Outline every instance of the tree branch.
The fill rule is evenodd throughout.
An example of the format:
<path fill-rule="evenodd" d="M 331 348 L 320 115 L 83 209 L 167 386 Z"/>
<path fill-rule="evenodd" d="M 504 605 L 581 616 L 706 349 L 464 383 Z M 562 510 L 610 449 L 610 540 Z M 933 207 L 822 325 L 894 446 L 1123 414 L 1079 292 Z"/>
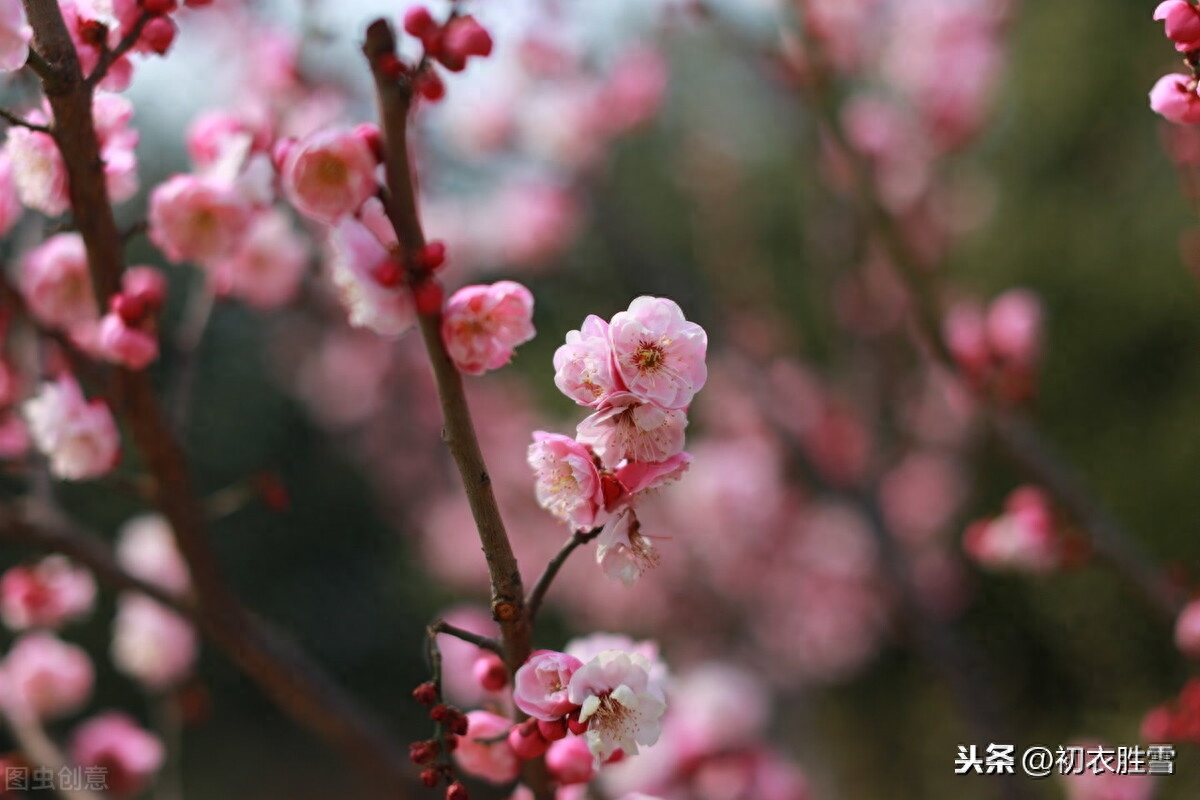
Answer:
<path fill-rule="evenodd" d="M 531 625 L 535 619 L 547 592 L 558 573 L 573 551 L 579 547 L 590 542 L 598 536 L 602 529 L 598 527 L 588 531 L 576 531 L 571 535 L 553 558 L 549 562 L 527 597 L 525 603 Z"/>
<path fill-rule="evenodd" d="M 113 64 L 132 49 L 136 44 L 146 25 L 155 15 L 143 10 L 130 29 L 120 41 L 115 48 L 109 49 L 105 47 L 92 73 L 88 75 L 85 82 L 89 89 L 94 89 L 104 78 Z"/>
<path fill-rule="evenodd" d="M 12 125 L 24 128 L 49 135 L 53 135 L 53 130 L 48 126 L 30 122 L 14 112 L 6 108 L 0 107 L 0 117 L 7 121 Z"/>
<path fill-rule="evenodd" d="M 171 432 L 146 373 L 115 368 L 109 393 L 124 419 L 154 485 L 154 503 L 171 524 L 194 581 L 199 619 L 212 640 L 295 720 L 317 732 L 352 761 L 361 765 L 393 795 L 402 794 L 407 783 L 402 748 L 293 644 L 275 634 L 243 608 L 225 582 L 207 534 L 204 508 L 192 485 L 184 451 Z M 34 32 L 32 47 L 49 67 L 41 82 L 53 112 L 56 140 L 66 167 L 71 206 L 86 248 L 98 306 L 103 309 L 108 297 L 118 291 L 124 266 L 123 237 L 117 227 L 110 202 L 92 112 L 92 85 L 82 77 L 79 62 L 56 0 L 22 0 Z"/>
<path fill-rule="evenodd" d="M 492 637 L 483 636 L 458 627 L 439 619 L 430 625 L 429 629 L 433 634 L 444 633 L 452 636 L 503 657 L 503 651 L 500 643 Z"/>

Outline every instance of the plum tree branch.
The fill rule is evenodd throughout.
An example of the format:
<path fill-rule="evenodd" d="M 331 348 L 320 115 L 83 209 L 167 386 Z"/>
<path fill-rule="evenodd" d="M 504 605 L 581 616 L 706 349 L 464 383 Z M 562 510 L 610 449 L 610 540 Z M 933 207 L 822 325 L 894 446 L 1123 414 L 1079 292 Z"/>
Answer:
<path fill-rule="evenodd" d="M 559 551 L 549 562 L 527 597 L 526 604 L 527 613 L 532 624 L 551 585 L 560 570 L 575 549 L 594 540 L 603 529 L 598 527 L 587 531 L 575 531 L 566 541 Z"/>
<path fill-rule="evenodd" d="M 149 379 L 143 372 L 114 369 L 109 394 L 128 427 L 148 474 L 153 478 L 153 502 L 171 524 L 193 577 L 199 620 L 214 642 L 296 721 L 318 733 L 394 795 L 402 795 L 408 779 L 403 764 L 403 748 L 294 644 L 279 636 L 249 614 L 226 584 L 207 533 L 204 507 L 192 484 L 185 452 L 172 433 Z M 104 168 L 92 113 L 93 86 L 82 76 L 79 60 L 56 0 L 22 0 L 34 34 L 31 46 L 47 67 L 40 77 L 54 116 L 55 137 L 66 168 L 70 203 L 78 230 L 84 241 L 98 306 L 104 307 L 108 298 L 118 291 L 124 266 L 124 239 L 116 225 L 107 192 Z"/>

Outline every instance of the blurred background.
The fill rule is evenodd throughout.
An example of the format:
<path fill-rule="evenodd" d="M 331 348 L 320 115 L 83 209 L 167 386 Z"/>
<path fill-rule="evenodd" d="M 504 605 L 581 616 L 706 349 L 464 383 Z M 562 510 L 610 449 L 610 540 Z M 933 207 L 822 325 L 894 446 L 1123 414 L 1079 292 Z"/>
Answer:
<path fill-rule="evenodd" d="M 1037 3 L 912 0 L 777 4 L 767 0 L 724 0 L 709 6 L 588 0 L 486 0 L 473 9 L 497 39 L 496 55 L 449 79 L 446 102 L 419 110 L 418 154 L 428 233 L 450 244 L 450 286 L 511 277 L 534 290 L 538 335 L 504 371 L 469 380 L 473 411 L 528 584 L 569 533 L 535 505 L 525 453 L 533 429 L 570 433 L 583 414 L 553 387 L 552 353 L 588 313 L 608 318 L 642 293 L 671 297 L 710 332 L 710 382 L 691 409 L 689 475 L 648 503 L 646 520 L 663 562 L 631 588 L 607 581 L 583 550 L 551 592 L 537 646 L 557 648 L 574 635 L 600 630 L 657 640 L 677 676 L 720 661 L 750 676 L 744 707 L 763 705 L 759 738 L 804 774 L 809 794 L 775 795 L 731 779 L 682 782 L 671 796 L 718 800 L 780 796 L 845 799 L 1198 797 L 1200 768 L 1194 745 L 1180 744 L 1175 772 L 1141 794 L 1085 794 L 1060 780 L 953 774 L 958 745 L 1144 745 L 1143 716 L 1176 695 L 1194 669 L 1172 643 L 1173 621 L 1113 570 L 1084 554 L 1036 575 L 995 568 L 963 553 L 963 533 L 972 521 L 1000 516 L 1009 493 L 1028 481 L 981 431 L 971 393 L 914 346 L 903 282 L 850 184 L 829 124 L 839 124 L 872 171 L 883 213 L 896 222 L 945 307 L 979 305 L 1019 286 L 1041 298 L 1040 345 L 1025 387 L 1012 398 L 1161 567 L 1188 591 L 1195 585 L 1200 526 L 1200 308 L 1186 233 L 1195 216 L 1145 93 L 1175 59 L 1147 3 Z M 431 727 L 409 693 L 429 675 L 422 654 L 424 626 L 441 614 L 487 603 L 484 563 L 438 431 L 438 408 L 416 336 L 390 341 L 348 328 L 322 273 L 319 244 L 297 300 L 263 312 L 234 299 L 218 301 L 196 356 L 186 443 L 204 495 L 248 498 L 223 507 L 211 530 L 226 570 L 248 606 L 288 631 L 406 741 L 428 737 Z M 198 12 L 184 22 L 172 57 L 139 65 L 133 88 L 143 186 L 188 169 L 182 133 L 198 112 L 236 98 L 238 71 L 261 55 L 263 29 L 291 40 L 297 60 L 294 126 L 375 119 L 358 42 L 369 18 L 403 13 L 396 5 L 315 2 L 224 9 L 258 27 Z M 106 663 L 114 599 L 105 589 L 94 615 L 65 634 L 96 657 L 96 708 L 122 706 L 148 721 L 185 708 L 178 766 L 188 799 L 372 796 L 364 780 L 287 719 L 216 653 L 204 651 L 195 679 L 170 699 L 148 698 Z M 62 486 L 61 504 L 107 537 L 143 508 L 103 483 Z M 171 265 L 173 320 L 183 316 L 197 270 Z M 168 353 L 153 369 L 165 386 L 184 365 Z M 132 263 L 164 263 L 144 240 L 131 248 Z M 263 503 L 256 491 L 277 479 L 288 502 Z M 144 195 L 120 210 L 127 222 L 144 216 Z M 816 84 L 833 109 L 813 113 Z M 1063 518 L 1066 540 L 1087 537 Z M 462 703 L 487 701 L 466 685 Z M 5 566 L 30 556 L 12 549 Z"/>

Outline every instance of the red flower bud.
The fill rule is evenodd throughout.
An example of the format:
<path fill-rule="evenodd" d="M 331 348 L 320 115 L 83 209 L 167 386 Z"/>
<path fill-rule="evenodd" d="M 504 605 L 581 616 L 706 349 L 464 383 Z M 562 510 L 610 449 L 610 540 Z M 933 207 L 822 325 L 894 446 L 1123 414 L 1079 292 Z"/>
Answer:
<path fill-rule="evenodd" d="M 386 288 L 394 288 L 399 286 L 403 283 L 405 275 L 403 267 L 399 264 L 393 261 L 385 261 L 375 268 L 372 274 L 377 283 Z"/>
<path fill-rule="evenodd" d="M 148 311 L 147 305 L 142 298 L 123 294 L 117 294 L 110 299 L 110 309 L 120 317 L 125 324 L 132 327 L 140 324 L 145 318 Z"/>
<path fill-rule="evenodd" d="M 446 800 L 469 800 L 469 793 L 465 786 L 460 781 L 456 781 L 447 788 L 446 795 Z"/>
<path fill-rule="evenodd" d="M 403 24 L 404 30 L 411 35 L 424 41 L 437 35 L 440 30 L 440 26 L 433 18 L 428 9 L 422 6 L 414 6 L 407 11 L 404 17 Z"/>
<path fill-rule="evenodd" d="M 416 260 L 416 265 L 419 269 L 432 272 L 443 266 L 446 260 L 447 250 L 445 242 L 438 240 L 426 244 L 417 255 Z"/>
<path fill-rule="evenodd" d="M 422 282 L 413 287 L 414 299 L 417 311 L 420 315 L 430 315 L 438 313 L 442 308 L 444 300 L 444 293 L 440 284 L 433 278 Z"/>
<path fill-rule="evenodd" d="M 437 102 L 445 97 L 445 86 L 440 77 L 434 70 L 430 69 L 421 73 L 417 79 L 415 86 L 419 94 L 427 100 L 431 102 Z"/>
<path fill-rule="evenodd" d="M 143 10 L 151 14 L 167 14 L 175 10 L 177 6 L 176 0 L 140 0 L 140 5 Z"/>
<path fill-rule="evenodd" d="M 538 720 L 538 729 L 541 736 L 550 742 L 556 741 L 565 738 L 568 732 L 567 720 L 564 717 L 557 720 L 551 721 Z"/>
<path fill-rule="evenodd" d="M 434 682 L 430 681 L 421 684 L 413 690 L 413 698 L 420 703 L 426 705 L 431 705 L 438 701 L 438 691 Z"/>
<path fill-rule="evenodd" d="M 420 773 L 420 779 L 423 785 L 430 788 L 436 787 L 441 782 L 441 775 L 438 769 L 431 767 L 424 770 Z"/>

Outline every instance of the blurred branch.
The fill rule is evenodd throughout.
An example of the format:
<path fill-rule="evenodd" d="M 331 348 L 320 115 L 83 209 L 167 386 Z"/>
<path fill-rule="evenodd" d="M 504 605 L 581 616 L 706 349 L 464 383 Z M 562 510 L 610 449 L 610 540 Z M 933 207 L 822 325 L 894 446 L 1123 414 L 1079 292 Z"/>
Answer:
<path fill-rule="evenodd" d="M 603 529 L 598 527 L 588 531 L 576 531 L 569 537 L 560 550 L 550 561 L 530 592 L 526 600 L 526 608 L 531 624 L 536 617 L 545 596 L 556 576 L 574 550 L 581 546 L 590 542 L 600 534 Z"/>
<path fill-rule="evenodd" d="M 1049 492 L 1059 506 L 1081 525 L 1098 555 L 1119 574 L 1135 586 L 1159 609 L 1173 619 L 1187 598 L 1136 541 L 1104 507 L 1078 474 L 1068 465 L 1029 420 L 1013 412 L 985 405 L 982 412 L 991 433 L 1010 462 Z M 943 311 L 933 268 L 913 250 L 895 216 L 883 205 L 869 161 L 851 144 L 841 123 L 833 87 L 815 43 L 805 42 L 810 61 L 796 71 L 808 77 L 799 81 L 802 97 L 817 117 L 835 147 L 852 169 L 855 199 L 871 231 L 875 234 L 908 290 L 912 302 L 919 343 L 926 346 L 921 349 L 956 377 L 962 377 L 959 365 L 952 356 L 942 330 Z"/>
<path fill-rule="evenodd" d="M 207 533 L 204 506 L 193 488 L 184 450 L 172 433 L 146 373 L 115 368 L 109 392 L 124 419 L 154 485 L 154 502 L 173 528 L 194 582 L 200 624 L 220 649 L 295 720 L 317 732 L 352 761 L 367 769 L 377 782 L 395 796 L 402 795 L 407 784 L 402 748 L 294 644 L 279 636 L 249 614 L 226 584 Z M 56 140 L 66 166 L 71 207 L 86 250 L 98 306 L 103 308 L 108 298 L 118 291 L 124 266 L 124 237 L 117 227 L 109 200 L 92 110 L 93 83 L 85 78 L 58 4 L 52 0 L 22 0 L 34 32 L 32 48 L 47 66 L 40 79 L 53 112 Z"/>
<path fill-rule="evenodd" d="M 494 638 L 476 634 L 448 623 L 444 620 L 438 620 L 429 626 L 429 630 L 434 634 L 443 633 L 452 636 L 503 657 L 503 651 L 500 644 Z"/>
<path fill-rule="evenodd" d="M 53 776 L 53 787 L 56 793 L 67 800 L 102 800 L 103 795 L 83 789 L 65 788 L 58 779 L 63 770 L 68 770 L 68 760 L 49 736 L 39 720 L 33 713 L 17 708 L 10 704 L 2 704 L 0 708 L 0 712 L 18 744 L 19 748 L 36 769 L 49 769 Z"/>

